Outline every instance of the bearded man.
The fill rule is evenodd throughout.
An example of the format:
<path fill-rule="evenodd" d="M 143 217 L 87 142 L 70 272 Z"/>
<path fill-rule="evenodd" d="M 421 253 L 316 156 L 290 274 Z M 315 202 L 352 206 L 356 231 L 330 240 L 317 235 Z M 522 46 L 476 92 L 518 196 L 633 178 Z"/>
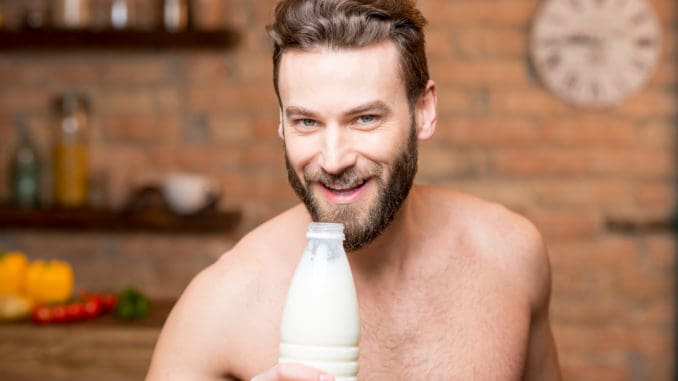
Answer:
<path fill-rule="evenodd" d="M 315 369 L 293 364 L 277 365 L 280 319 L 288 286 L 305 244 L 305 231 L 310 221 L 339 222 L 345 224 L 345 243 L 358 295 L 361 321 L 359 380 L 560 380 L 559 368 L 548 317 L 551 281 L 548 257 L 541 236 L 530 222 L 503 207 L 453 190 L 413 184 L 417 166 L 417 143 L 432 138 L 437 122 L 435 83 L 429 79 L 424 47 L 424 19 L 411 0 L 286 0 L 277 4 L 274 21 L 268 29 L 273 41 L 274 84 L 280 107 L 279 134 L 284 143 L 289 182 L 303 202 L 256 228 L 191 282 L 168 318 L 157 345 L 147 380 L 332 380 L 332 376 Z"/>

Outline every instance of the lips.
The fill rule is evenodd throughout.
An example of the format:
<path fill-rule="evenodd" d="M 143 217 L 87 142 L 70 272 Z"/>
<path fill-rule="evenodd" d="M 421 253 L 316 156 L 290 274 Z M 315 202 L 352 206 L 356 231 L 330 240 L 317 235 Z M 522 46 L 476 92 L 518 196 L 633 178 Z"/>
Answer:
<path fill-rule="evenodd" d="M 329 184 L 322 182 L 320 184 L 321 189 L 327 198 L 331 201 L 338 204 L 345 204 L 355 202 L 363 192 L 370 180 L 368 179 L 361 179 L 350 183 L 342 184 Z"/>

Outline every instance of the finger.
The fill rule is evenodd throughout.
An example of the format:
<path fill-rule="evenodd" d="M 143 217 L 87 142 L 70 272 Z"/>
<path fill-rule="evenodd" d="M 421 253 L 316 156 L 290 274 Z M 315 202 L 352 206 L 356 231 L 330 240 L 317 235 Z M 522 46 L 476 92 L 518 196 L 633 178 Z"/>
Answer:
<path fill-rule="evenodd" d="M 265 372 L 254 377 L 251 381 L 335 381 L 333 376 L 319 370 L 298 364 L 288 363 L 279 364 L 269 369 Z"/>

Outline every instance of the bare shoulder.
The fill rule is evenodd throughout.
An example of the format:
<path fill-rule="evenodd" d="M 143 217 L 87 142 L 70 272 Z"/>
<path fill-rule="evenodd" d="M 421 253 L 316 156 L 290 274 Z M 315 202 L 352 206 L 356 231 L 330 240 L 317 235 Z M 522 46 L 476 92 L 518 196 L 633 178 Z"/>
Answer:
<path fill-rule="evenodd" d="M 198 379 L 219 379 L 245 366 L 253 359 L 242 348 L 254 348 L 252 342 L 265 347 L 269 340 L 278 340 L 262 327 L 268 327 L 277 332 L 277 311 L 280 298 L 275 293 L 285 289 L 284 284 L 288 281 L 285 266 L 293 268 L 292 257 L 295 252 L 301 253 L 291 238 L 300 235 L 290 233 L 297 229 L 305 229 L 303 211 L 296 207 L 287 211 L 254 229 L 214 263 L 199 273 L 189 284 L 174 307 L 163 328 L 155 349 L 147 380 Z"/>
<path fill-rule="evenodd" d="M 488 265 L 493 267 L 510 279 L 514 279 L 527 293 L 533 308 L 537 309 L 547 305 L 550 292 L 550 266 L 547 250 L 543 239 L 537 227 L 525 217 L 500 204 L 481 199 L 475 196 L 447 189 L 428 187 L 424 192 L 432 205 L 438 205 L 438 210 L 443 211 L 446 224 L 460 233 L 467 244 L 474 248 L 474 254 L 480 256 Z"/>

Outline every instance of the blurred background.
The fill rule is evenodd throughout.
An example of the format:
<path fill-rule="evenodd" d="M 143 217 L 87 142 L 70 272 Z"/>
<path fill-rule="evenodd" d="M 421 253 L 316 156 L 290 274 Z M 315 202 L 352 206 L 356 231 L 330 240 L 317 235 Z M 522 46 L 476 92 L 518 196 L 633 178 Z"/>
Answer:
<path fill-rule="evenodd" d="M 271 17 L 275 0 L 0 0 L 0 251 L 20 252 L 29 260 L 60 260 L 72 268 L 73 296 L 85 291 L 117 293 L 130 285 L 150 299 L 150 315 L 141 320 L 123 320 L 105 316 L 78 324 L 42 324 L 24 320 L 0 324 L 0 378 L 7 380 L 142 379 L 163 320 L 169 308 L 195 274 L 221 256 L 250 229 L 298 202 L 286 181 L 281 143 L 276 133 L 278 109 L 272 86 L 271 46 L 264 29 Z M 547 85 L 549 77 L 538 64 L 539 46 L 530 42 L 543 0 L 419 0 L 418 5 L 428 20 L 427 47 L 431 75 L 438 85 L 439 117 L 435 139 L 421 144 L 418 182 L 458 188 L 503 204 L 533 220 L 545 236 L 554 269 L 551 318 L 565 380 L 674 380 L 674 334 L 676 135 L 678 124 L 678 1 L 647 0 L 660 26 L 648 44 L 660 48 L 656 63 L 638 71 L 650 77 L 640 86 L 604 108 L 591 101 L 573 101 Z M 593 64 L 581 61 L 582 70 Z"/>

